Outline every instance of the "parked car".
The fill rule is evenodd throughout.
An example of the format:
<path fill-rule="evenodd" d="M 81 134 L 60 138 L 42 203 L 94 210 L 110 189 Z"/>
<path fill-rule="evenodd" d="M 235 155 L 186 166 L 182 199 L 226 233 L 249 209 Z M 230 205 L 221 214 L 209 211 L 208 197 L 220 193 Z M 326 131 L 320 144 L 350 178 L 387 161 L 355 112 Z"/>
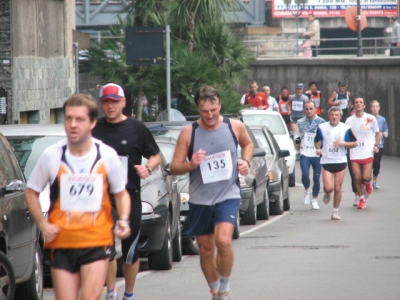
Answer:
<path fill-rule="evenodd" d="M 248 125 L 263 125 L 267 126 L 274 136 L 281 149 L 289 150 L 290 154 L 289 156 L 285 158 L 289 171 L 289 186 L 294 188 L 295 184 L 295 172 L 296 152 L 293 141 L 290 135 L 286 125 L 282 117 L 279 113 L 274 111 L 258 110 L 242 110 L 241 112 L 242 118 L 244 123 Z"/>
<path fill-rule="evenodd" d="M 12 300 L 15 299 L 26 299 L 41 300 L 43 297 L 43 279 L 42 258 L 41 249 L 39 245 L 39 232 L 36 225 L 27 208 L 25 201 L 24 193 L 26 186 L 26 182 L 22 171 L 9 143 L 4 136 L 0 134 L 0 211 L 2 212 L 0 226 L 0 299 Z M 5 126 L 1 126 L 0 131 Z"/>
<path fill-rule="evenodd" d="M 180 261 L 182 256 L 180 243 L 181 241 L 179 222 L 180 204 L 179 194 L 177 188 L 176 177 L 171 175 L 165 170 L 166 164 L 164 157 L 162 155 L 162 164 L 154 170 L 150 176 L 141 182 L 142 213 L 141 228 L 138 246 L 138 252 L 141 257 L 148 257 L 149 264 L 149 268 L 155 270 L 169 270 L 172 266 L 172 261 Z M 30 125 L 12 125 L 2 126 L 2 131 L 13 147 L 25 176 L 28 179 L 41 153 L 49 146 L 66 137 L 64 128 L 62 124 L 54 124 L 40 125 L 32 124 Z M 40 194 L 42 208 L 43 212 L 47 212 L 49 208 L 49 196 L 46 190 Z M 143 159 L 142 163 L 145 164 L 147 160 Z"/>
<path fill-rule="evenodd" d="M 266 158 L 269 176 L 268 193 L 270 202 L 269 207 L 271 215 L 281 215 L 284 210 L 290 210 L 289 177 L 289 173 L 285 158 L 290 155 L 289 151 L 283 149 L 281 150 L 276 140 L 270 130 L 265 126 L 249 126 L 255 137 L 260 147 L 266 151 L 265 159 Z"/>
<path fill-rule="evenodd" d="M 247 132 L 251 137 L 255 147 L 252 160 L 250 162 L 250 168 L 248 176 L 239 176 L 239 179 L 241 187 L 241 203 L 239 211 L 239 214 L 242 218 L 242 223 L 245 225 L 254 225 L 258 219 L 268 219 L 268 194 L 267 190 L 268 177 L 268 173 L 264 156 L 265 152 L 263 149 L 257 148 L 257 143 L 250 129 L 247 128 Z M 151 132 L 156 136 L 162 136 L 177 139 L 182 128 L 192 122 L 186 121 L 167 121 L 163 122 L 150 122 L 145 124 Z M 190 222 L 187 210 L 183 204 L 181 210 L 181 222 L 183 222 L 183 235 L 186 243 L 188 240 L 185 234 Z M 239 224 L 236 224 L 233 236 L 233 238 L 239 238 Z M 238 151 L 239 159 L 240 157 L 240 148 L 239 146 Z M 237 218 L 238 222 L 241 219 Z M 191 237 L 192 241 L 195 238 Z"/>

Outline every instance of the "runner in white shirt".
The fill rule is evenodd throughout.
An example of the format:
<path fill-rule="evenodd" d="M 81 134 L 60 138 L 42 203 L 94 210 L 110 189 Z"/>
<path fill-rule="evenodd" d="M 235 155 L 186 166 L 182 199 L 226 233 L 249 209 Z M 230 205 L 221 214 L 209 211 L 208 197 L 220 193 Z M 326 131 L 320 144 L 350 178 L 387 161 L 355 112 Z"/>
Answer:
<path fill-rule="evenodd" d="M 278 111 L 279 107 L 279 106 L 276 99 L 274 97 L 270 96 L 270 88 L 269 86 L 265 86 L 263 87 L 263 91 L 265 94 L 267 99 L 268 105 L 269 105 L 267 110 L 272 111 Z"/>
<path fill-rule="evenodd" d="M 366 207 L 366 203 L 365 198 L 369 197 L 373 190 L 371 181 L 372 179 L 371 172 L 372 174 L 373 154 L 379 151 L 378 145 L 380 141 L 380 133 L 378 123 L 375 117 L 369 114 L 364 112 L 365 106 L 364 99 L 359 97 L 354 100 L 355 115 L 348 118 L 346 122 L 350 127 L 357 140 L 357 147 L 350 149 L 350 157 L 357 195 L 355 203 L 358 209 L 362 209 Z"/>
<path fill-rule="evenodd" d="M 338 215 L 338 211 L 342 196 L 342 184 L 344 179 L 347 163 L 346 148 L 353 148 L 357 145 L 356 140 L 349 126 L 341 122 L 342 112 L 341 108 L 333 106 L 328 110 L 329 122 L 323 123 L 319 125 L 315 139 L 315 146 L 317 154 L 321 155 L 321 160 L 320 160 L 323 170 L 322 174 L 325 194 L 323 200 L 325 204 L 329 203 L 331 198 L 331 194 L 334 190 L 334 196 L 333 209 L 331 217 L 332 220 L 340 220 L 340 216 Z"/>

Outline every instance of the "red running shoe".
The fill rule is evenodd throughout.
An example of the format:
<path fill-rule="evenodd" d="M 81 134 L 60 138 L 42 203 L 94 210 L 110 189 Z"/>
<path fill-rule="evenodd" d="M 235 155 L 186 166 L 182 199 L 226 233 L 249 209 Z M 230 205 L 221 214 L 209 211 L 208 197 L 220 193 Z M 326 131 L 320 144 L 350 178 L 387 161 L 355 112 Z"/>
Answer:
<path fill-rule="evenodd" d="M 359 201 L 359 203 L 357 207 L 358 209 L 362 209 L 366 208 L 366 202 L 364 198 L 361 198 Z"/>
<path fill-rule="evenodd" d="M 373 191 L 373 187 L 372 186 L 371 181 L 365 184 L 366 189 L 366 193 L 368 197 L 369 196 L 371 195 Z"/>

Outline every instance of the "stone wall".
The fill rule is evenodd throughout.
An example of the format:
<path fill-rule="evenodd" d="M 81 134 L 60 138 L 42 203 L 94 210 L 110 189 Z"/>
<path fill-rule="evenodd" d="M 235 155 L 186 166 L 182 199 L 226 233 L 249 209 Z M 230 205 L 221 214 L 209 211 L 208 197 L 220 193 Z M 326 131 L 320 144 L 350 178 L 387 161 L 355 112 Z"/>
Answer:
<path fill-rule="evenodd" d="M 73 62 L 71 58 L 30 58 L 14 58 L 12 71 L 13 75 L 13 81 L 12 85 L 13 95 L 13 105 L 15 113 L 12 119 L 19 120 L 19 112 L 37 110 L 39 111 L 39 123 L 49 123 L 50 117 L 50 109 L 62 107 L 64 101 L 74 93 L 75 79 L 75 71 Z"/>
<path fill-rule="evenodd" d="M 34 111 L 36 121 L 40 123 L 50 123 L 50 110 L 62 107 L 63 102 L 75 92 L 75 77 L 73 60 L 72 33 L 75 10 L 74 1 L 31 0 L 29 1 L 11 1 L 11 18 L 12 62 L 11 66 L 12 80 L 11 87 L 12 95 L 9 99 L 9 123 L 23 121 L 21 115 L 26 119 L 26 115 Z"/>
<path fill-rule="evenodd" d="M 400 58 L 392 57 L 323 57 L 308 59 L 291 58 L 283 59 L 270 59 L 258 60 L 252 64 L 249 80 L 256 80 L 260 89 L 263 85 L 270 85 L 272 97 L 278 95 L 282 86 L 286 85 L 293 94 L 295 91 L 295 83 L 302 82 L 307 88 L 310 81 L 314 81 L 318 82 L 318 88 L 322 93 L 322 108 L 327 108 L 326 102 L 333 91 L 337 90 L 337 84 L 339 80 L 345 80 L 349 90 L 352 94 L 351 101 L 356 96 L 360 96 L 364 98 L 366 105 L 366 111 L 369 112 L 369 103 L 373 100 L 378 100 L 381 104 L 381 114 L 388 120 L 390 137 L 386 139 L 385 155 L 400 156 L 400 111 L 400 104 L 399 100 L 400 92 L 400 86 L 399 82 L 400 74 Z M 321 116 L 326 118 L 326 112 Z M 244 92 L 246 87 L 240 92 Z"/>
<path fill-rule="evenodd" d="M 11 53 L 11 29 L 10 6 L 10 0 L 0 0 L 0 97 L 5 97 L 8 99 L 12 96 L 11 89 L 11 66 L 12 62 Z M 7 116 L 2 114 L 0 117 L 0 124 L 4 124 L 7 120 Z"/>

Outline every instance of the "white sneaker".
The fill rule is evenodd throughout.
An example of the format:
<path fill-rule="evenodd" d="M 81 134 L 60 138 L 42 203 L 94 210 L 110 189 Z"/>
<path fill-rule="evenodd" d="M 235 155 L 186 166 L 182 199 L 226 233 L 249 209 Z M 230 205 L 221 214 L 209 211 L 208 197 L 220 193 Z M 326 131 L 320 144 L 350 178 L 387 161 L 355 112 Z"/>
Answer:
<path fill-rule="evenodd" d="M 328 204 L 330 202 L 331 198 L 331 193 L 325 193 L 323 197 L 323 200 L 324 204 Z"/>
<path fill-rule="evenodd" d="M 311 201 L 311 190 L 307 192 L 307 190 L 304 195 L 303 200 L 304 205 L 309 205 Z"/>
<path fill-rule="evenodd" d="M 331 220 L 340 220 L 341 219 L 337 212 L 333 212 L 331 218 Z"/>
<path fill-rule="evenodd" d="M 105 300 L 118 300 L 118 295 L 116 287 L 112 292 L 107 292 L 107 294 Z"/>
<path fill-rule="evenodd" d="M 359 198 L 356 196 L 354 201 L 353 206 L 357 207 L 359 203 Z"/>
<path fill-rule="evenodd" d="M 320 208 L 318 204 L 317 199 L 313 199 L 311 202 L 312 208 L 314 210 L 319 210 Z"/>

